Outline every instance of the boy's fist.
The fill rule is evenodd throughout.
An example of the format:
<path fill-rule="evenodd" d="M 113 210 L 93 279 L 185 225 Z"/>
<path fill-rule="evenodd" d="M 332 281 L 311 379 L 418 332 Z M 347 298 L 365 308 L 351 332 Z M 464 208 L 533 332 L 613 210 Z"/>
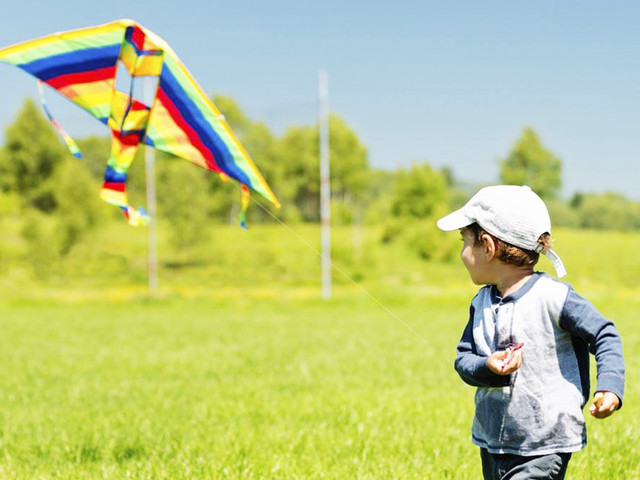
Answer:
<path fill-rule="evenodd" d="M 618 408 L 620 401 L 617 395 L 611 392 L 605 391 L 597 391 L 594 396 L 593 401 L 589 409 L 590 414 L 595 418 L 602 419 L 609 416 Z"/>
<path fill-rule="evenodd" d="M 522 363 L 522 350 L 517 350 L 511 351 L 511 349 L 496 351 L 487 359 L 487 367 L 494 373 L 500 375 L 508 375 L 519 369 Z M 509 363 L 504 363 L 507 359 Z M 508 360 L 509 355 L 512 357 Z"/>

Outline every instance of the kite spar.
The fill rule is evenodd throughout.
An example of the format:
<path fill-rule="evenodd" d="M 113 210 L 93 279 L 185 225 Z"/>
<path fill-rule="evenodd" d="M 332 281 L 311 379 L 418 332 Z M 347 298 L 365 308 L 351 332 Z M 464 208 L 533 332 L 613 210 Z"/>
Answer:
<path fill-rule="evenodd" d="M 19 67 L 85 110 L 109 128 L 111 135 L 111 153 L 108 159 L 100 195 L 106 201 L 121 208 L 130 225 L 148 224 L 149 218 L 143 208 L 135 209 L 129 205 L 126 190 L 127 172 L 141 143 L 191 162 L 206 169 L 219 173 L 223 180 L 233 179 L 242 185 L 242 205 L 241 222 L 244 227 L 244 212 L 249 201 L 249 189 L 255 191 L 279 208 L 280 204 L 263 177 L 216 107 L 206 95 L 168 44 L 161 38 L 132 20 L 123 19 L 103 25 L 58 33 L 0 49 L 0 61 Z M 143 80 L 153 81 L 155 91 L 151 99 L 136 97 Z M 74 155 L 78 156 L 65 132 L 52 120 Z"/>

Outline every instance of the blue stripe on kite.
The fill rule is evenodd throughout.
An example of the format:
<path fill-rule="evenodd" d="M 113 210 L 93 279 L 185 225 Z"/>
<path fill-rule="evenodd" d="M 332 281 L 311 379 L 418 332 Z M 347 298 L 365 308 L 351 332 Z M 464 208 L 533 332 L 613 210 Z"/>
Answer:
<path fill-rule="evenodd" d="M 176 79 L 166 66 L 162 70 L 159 86 L 174 104 L 185 120 L 194 130 L 207 149 L 211 151 L 216 162 L 223 172 L 229 176 L 248 186 L 253 187 L 250 179 L 243 170 L 239 168 L 227 146 L 211 126 L 197 106 L 187 95 Z"/>
<path fill-rule="evenodd" d="M 116 65 L 120 50 L 120 43 L 103 47 L 83 49 L 61 54 L 50 56 L 19 65 L 19 67 L 31 74 L 44 81 L 66 74 L 79 73 L 112 66 Z"/>
<path fill-rule="evenodd" d="M 128 136 L 133 135 L 137 136 L 141 139 L 143 138 L 146 132 L 146 129 L 136 129 L 134 130 L 121 130 L 120 135 L 123 136 Z"/>
<path fill-rule="evenodd" d="M 112 167 L 109 165 L 107 165 L 104 176 L 104 181 L 111 183 L 122 183 L 126 182 L 127 178 L 127 173 L 118 172 Z"/>

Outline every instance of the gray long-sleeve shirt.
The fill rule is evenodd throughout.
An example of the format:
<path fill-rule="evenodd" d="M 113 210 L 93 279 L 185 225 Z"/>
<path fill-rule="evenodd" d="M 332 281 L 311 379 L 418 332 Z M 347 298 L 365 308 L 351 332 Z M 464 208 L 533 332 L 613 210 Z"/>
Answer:
<path fill-rule="evenodd" d="M 492 452 L 531 455 L 578 451 L 586 446 L 586 430 L 582 409 L 589 397 L 589 353 L 595 355 L 597 366 L 597 391 L 612 391 L 622 400 L 624 388 L 624 364 L 620 338 L 614 324 L 605 318 L 585 299 L 577 294 L 570 286 L 542 273 L 535 273 L 521 289 L 505 298 L 500 298 L 495 286 L 484 286 L 472 301 L 469 321 L 458 345 L 455 369 L 466 383 L 478 387 L 475 397 L 476 410 L 472 430 L 473 443 Z M 517 342 L 524 342 L 522 366 L 515 372 L 506 376 L 496 375 L 487 368 L 486 360 L 491 354 Z"/>

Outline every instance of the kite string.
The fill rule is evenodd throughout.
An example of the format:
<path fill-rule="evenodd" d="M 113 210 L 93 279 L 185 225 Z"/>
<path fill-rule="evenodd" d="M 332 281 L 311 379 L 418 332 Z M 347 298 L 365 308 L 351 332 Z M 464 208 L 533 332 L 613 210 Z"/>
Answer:
<path fill-rule="evenodd" d="M 331 260 L 329 260 L 331 267 L 366 295 L 371 300 L 397 322 L 404 326 L 408 330 L 428 344 L 431 342 L 418 332 L 410 325 L 387 307 L 371 293 L 356 281 Z M 321 252 L 275 215 L 252 195 L 250 199 L 291 234 L 315 253 L 320 258 L 324 258 Z M 234 187 L 239 187 L 233 182 Z"/>

